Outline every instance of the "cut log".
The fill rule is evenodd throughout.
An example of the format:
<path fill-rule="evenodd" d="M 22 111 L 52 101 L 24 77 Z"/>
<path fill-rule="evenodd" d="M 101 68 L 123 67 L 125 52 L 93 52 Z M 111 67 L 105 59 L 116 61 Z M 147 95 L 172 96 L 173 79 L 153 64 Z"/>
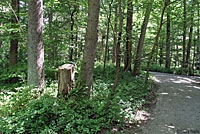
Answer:
<path fill-rule="evenodd" d="M 74 65 L 70 64 L 65 64 L 59 67 L 58 82 L 58 93 L 59 97 L 61 95 L 64 97 L 71 91 L 73 82 L 74 82 L 75 78 Z"/>

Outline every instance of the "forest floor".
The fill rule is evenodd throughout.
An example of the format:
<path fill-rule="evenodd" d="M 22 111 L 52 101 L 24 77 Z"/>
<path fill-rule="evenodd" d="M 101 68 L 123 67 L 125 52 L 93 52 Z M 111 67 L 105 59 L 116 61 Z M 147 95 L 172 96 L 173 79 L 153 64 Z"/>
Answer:
<path fill-rule="evenodd" d="M 162 73 L 153 72 L 152 74 L 155 76 L 155 81 L 159 84 L 159 88 L 157 92 L 158 97 L 157 97 L 155 105 L 151 107 L 149 119 L 138 125 L 138 133 L 129 131 L 128 133 L 143 134 L 200 134 L 200 77 L 194 76 L 187 76 Z"/>

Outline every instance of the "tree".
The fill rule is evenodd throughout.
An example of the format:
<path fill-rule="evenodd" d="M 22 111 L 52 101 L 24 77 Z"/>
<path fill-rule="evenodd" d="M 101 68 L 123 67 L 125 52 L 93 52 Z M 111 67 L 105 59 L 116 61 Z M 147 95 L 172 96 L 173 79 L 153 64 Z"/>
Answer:
<path fill-rule="evenodd" d="M 170 69 L 170 9 L 168 6 L 167 17 L 167 30 L 166 45 L 166 61 L 165 68 Z"/>
<path fill-rule="evenodd" d="M 73 45 L 74 47 L 74 32 L 73 34 L 75 22 L 74 19 L 74 15 L 77 11 L 77 5 L 76 0 L 75 0 L 72 6 L 73 8 L 73 9 L 70 16 L 71 20 L 71 46 L 72 48 L 70 50 L 70 55 L 69 60 L 72 61 L 73 61 L 73 56 L 74 50 Z"/>
<path fill-rule="evenodd" d="M 80 76 L 83 83 L 84 82 L 85 83 L 90 93 L 91 86 L 92 88 L 93 79 L 94 67 L 96 52 L 96 46 L 98 38 L 98 26 L 99 18 L 100 4 L 100 0 L 88 0 L 88 16 L 87 23 L 86 36 L 85 41 L 86 39 L 85 46 L 83 54 L 83 59 L 81 68 L 81 72 Z"/>
<path fill-rule="evenodd" d="M 141 61 L 142 51 L 145 38 L 146 32 L 147 27 L 149 19 L 152 6 L 152 5 L 154 1 L 155 0 L 151 0 L 149 3 L 148 7 L 147 7 L 145 15 L 142 26 L 141 31 L 140 37 L 137 47 L 137 51 L 135 60 L 134 67 L 133 75 L 135 75 L 135 76 L 140 74 L 140 69 Z"/>
<path fill-rule="evenodd" d="M 104 64 L 103 73 L 105 73 L 106 63 L 107 59 L 108 49 L 109 37 L 110 27 L 111 13 L 111 6 L 113 2 L 113 0 L 111 0 L 111 2 L 109 4 L 109 13 L 106 9 L 105 7 L 105 9 L 107 13 L 107 20 L 108 18 L 107 27 L 106 40 L 105 54 L 104 57 Z"/>
<path fill-rule="evenodd" d="M 9 61 L 9 66 L 13 66 L 13 65 L 17 64 L 18 56 L 18 43 L 17 34 L 16 32 L 12 32 L 11 35 L 12 37 L 10 41 L 10 46 Z M 12 5 L 13 15 L 10 17 L 12 17 L 11 21 L 12 25 L 13 29 L 14 27 L 15 29 L 18 22 L 18 20 L 17 20 L 19 17 L 19 0 L 12 0 L 12 4 L 10 5 Z M 17 16 L 14 15 L 18 14 L 17 15 Z"/>
<path fill-rule="evenodd" d="M 186 0 L 183 0 L 184 8 L 184 12 L 183 13 L 184 17 L 183 28 L 183 57 L 182 66 L 184 69 L 185 65 L 185 58 L 186 44 L 186 20 L 187 22 L 186 17 Z"/>
<path fill-rule="evenodd" d="M 161 31 L 163 23 L 163 19 L 165 11 L 165 10 L 169 4 L 170 2 L 170 0 L 165 0 L 165 2 L 164 6 L 162 10 L 160 22 L 160 25 L 157 32 L 154 43 L 153 47 L 150 54 L 148 58 L 147 65 L 147 70 L 145 80 L 145 84 L 148 84 L 149 72 L 149 68 L 151 60 L 153 56 L 153 54 L 158 43 L 159 35 Z"/>
<path fill-rule="evenodd" d="M 43 37 L 43 1 L 41 0 L 29 0 L 28 3 L 28 85 L 31 86 L 35 86 L 39 88 L 41 88 L 43 87 L 45 83 L 44 78 L 44 56 Z"/>
<path fill-rule="evenodd" d="M 2 47 L 3 43 L 1 37 L 0 40 L 1 38 L 0 43 L 0 49 Z M 2 31 L 0 29 L 0 36 L 2 36 Z M 1 28 L 2 24 L 0 21 L 0 26 Z"/>
<path fill-rule="evenodd" d="M 126 47 L 125 62 L 125 66 L 124 70 L 127 71 L 125 70 L 131 71 L 131 67 L 132 53 L 131 55 L 132 47 L 132 23 L 133 13 L 133 9 L 132 0 L 128 0 L 128 4 L 126 5 L 128 5 L 127 9 L 128 7 L 127 11 L 128 9 L 127 13 L 127 17 L 126 32 L 127 35 L 126 40 Z"/>
<path fill-rule="evenodd" d="M 116 53 L 117 39 L 117 29 L 118 15 L 118 6 L 116 3 L 115 8 L 115 16 L 114 23 L 113 36 L 113 41 L 114 39 L 113 46 L 113 50 L 112 59 L 112 63 L 115 63 L 116 59 Z"/>
<path fill-rule="evenodd" d="M 114 85 L 112 87 L 113 92 L 115 92 L 115 90 L 118 84 L 120 71 L 120 59 L 121 61 L 120 52 L 120 44 L 122 36 L 123 21 L 122 10 L 121 4 L 121 0 L 118 1 L 119 9 L 119 27 L 118 40 L 116 48 L 116 75 Z"/>
<path fill-rule="evenodd" d="M 188 67 L 189 66 L 190 54 L 191 47 L 192 43 L 192 39 L 193 29 L 193 25 L 194 21 L 193 23 L 194 9 L 194 2 L 192 0 L 193 4 L 192 2 L 192 7 L 191 11 L 192 9 L 191 15 L 190 26 L 189 39 L 187 47 L 187 49 L 186 62 L 185 67 Z"/>
<path fill-rule="evenodd" d="M 197 35 L 197 39 L 199 43 L 200 41 L 200 27 L 199 29 L 200 25 L 200 12 L 198 9 L 198 22 Z M 197 62 L 198 60 L 197 65 L 197 69 L 200 69 L 200 44 L 198 44 L 197 49 Z M 197 6 L 199 10 L 199 2 L 197 5 Z"/>

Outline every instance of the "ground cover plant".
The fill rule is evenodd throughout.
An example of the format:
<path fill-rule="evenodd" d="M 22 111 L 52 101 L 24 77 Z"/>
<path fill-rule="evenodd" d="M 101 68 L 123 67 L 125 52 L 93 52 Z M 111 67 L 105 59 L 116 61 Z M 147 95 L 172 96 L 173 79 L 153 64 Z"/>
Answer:
<path fill-rule="evenodd" d="M 26 86 L 22 85 L 16 88 L 11 90 L 8 89 L 4 90 L 2 86 L 1 89 L 0 119 L 0 128 L 1 132 L 6 133 L 76 133 L 101 133 L 102 130 L 111 131 L 113 126 L 117 126 L 120 132 L 129 122 L 136 123 L 134 117 L 135 113 L 138 108 L 142 108 L 142 105 L 146 104 L 150 101 L 148 97 L 154 90 L 155 88 L 153 83 L 151 83 L 146 87 L 143 80 L 143 76 L 139 77 L 133 77 L 131 73 L 125 73 L 121 72 L 122 77 L 119 82 L 116 92 L 112 98 L 111 104 L 108 108 L 107 102 L 108 103 L 111 94 L 113 96 L 111 88 L 113 84 L 115 75 L 114 76 L 115 69 L 113 65 L 109 65 L 107 68 L 108 71 L 103 75 L 101 71 L 99 71 L 103 69 L 103 65 L 97 64 L 95 68 L 94 85 L 93 91 L 90 99 L 83 94 L 80 89 L 74 88 L 68 96 L 67 99 L 56 97 L 57 91 L 57 82 L 52 80 L 50 85 L 40 90 L 31 90 Z"/>

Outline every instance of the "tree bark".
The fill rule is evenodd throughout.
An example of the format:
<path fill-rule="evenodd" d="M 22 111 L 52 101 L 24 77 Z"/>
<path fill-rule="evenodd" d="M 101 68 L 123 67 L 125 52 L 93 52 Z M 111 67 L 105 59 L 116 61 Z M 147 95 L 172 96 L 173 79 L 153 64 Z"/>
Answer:
<path fill-rule="evenodd" d="M 200 44 L 198 44 L 197 49 L 197 62 L 196 69 L 199 70 L 200 70 Z M 200 42 L 200 27 L 199 29 L 200 25 L 200 12 L 198 9 L 198 22 L 197 35 L 198 33 L 197 38 L 198 42 Z M 199 10 L 199 2 L 197 5 L 197 6 Z"/>
<path fill-rule="evenodd" d="M 17 64 L 18 58 L 18 41 L 17 37 L 18 37 L 17 33 L 13 32 L 11 33 L 12 39 L 10 41 L 10 45 L 9 60 L 9 66 L 13 66 L 13 65 Z M 15 28 L 16 28 L 16 23 L 17 25 L 18 21 L 17 18 L 18 18 L 19 20 L 19 0 L 12 0 L 12 7 L 13 11 L 17 14 L 17 17 L 16 19 L 15 15 L 12 15 L 11 24 L 12 22 L 12 27 Z"/>
<path fill-rule="evenodd" d="M 43 1 L 41 0 L 29 0 L 28 3 L 28 85 L 36 87 L 41 88 L 43 87 L 45 83 L 44 78 L 44 56 L 43 37 Z"/>
<path fill-rule="evenodd" d="M 71 18 L 70 16 L 71 20 L 71 42 L 70 55 L 69 60 L 72 61 L 73 61 L 73 56 L 74 50 L 73 46 L 74 48 L 74 32 L 73 34 L 74 28 L 74 23 L 75 25 L 74 18 L 74 14 L 76 13 L 77 9 L 77 5 L 76 4 L 78 3 L 75 3 L 73 6 L 74 9 L 73 10 L 71 14 Z M 74 1 L 76 2 L 76 0 Z"/>
<path fill-rule="evenodd" d="M 104 59 L 104 63 L 103 74 L 105 74 L 106 65 L 108 52 L 108 48 L 109 38 L 110 27 L 111 13 L 111 6 L 113 2 L 113 0 L 109 3 L 109 14 L 107 11 L 107 16 L 108 22 L 107 27 L 106 40 L 105 50 Z"/>
<path fill-rule="evenodd" d="M 159 37 L 160 32 L 162 28 L 163 22 L 163 18 L 165 11 L 165 10 L 169 4 L 170 2 L 170 0 L 166 0 L 165 3 L 164 7 L 163 7 L 161 16 L 160 25 L 157 33 L 153 47 L 148 59 L 147 66 L 147 70 L 145 80 L 145 84 L 147 85 L 148 84 L 149 72 L 149 68 L 152 57 L 154 52 L 157 45 L 157 44 Z"/>
<path fill-rule="evenodd" d="M 192 60 L 193 58 L 192 63 L 192 74 L 194 74 L 195 67 L 194 69 L 195 65 L 195 61 L 196 55 L 196 44 L 195 35 L 193 40 L 194 44 L 194 48 L 193 52 L 193 56 Z"/>
<path fill-rule="evenodd" d="M 132 53 L 132 27 L 133 11 L 133 7 L 132 0 L 128 0 L 127 9 L 128 7 L 127 16 L 126 31 L 127 36 L 126 39 L 126 46 L 125 61 L 125 69 L 124 67 L 125 72 L 128 71 L 132 72 L 131 71 L 131 67 Z"/>
<path fill-rule="evenodd" d="M 151 0 L 149 3 L 148 7 L 147 7 L 144 19 L 141 30 L 140 38 L 138 43 L 136 56 L 135 61 L 133 75 L 135 76 L 140 75 L 140 71 L 141 59 L 143 46 L 145 38 L 146 32 L 147 27 L 149 19 L 152 6 L 152 5 L 154 1 L 155 0 Z"/>
<path fill-rule="evenodd" d="M 100 62 L 102 58 L 102 62 L 103 60 L 104 55 L 103 57 L 104 53 L 103 55 L 104 49 L 104 43 L 105 35 L 104 30 L 102 34 L 101 47 L 101 53 L 102 51 L 100 58 Z"/>
<path fill-rule="evenodd" d="M 183 31 L 183 56 L 182 67 L 185 68 L 185 58 L 186 44 L 186 0 L 183 0 L 184 8 L 184 13 L 183 11 L 184 18 Z"/>
<path fill-rule="evenodd" d="M 115 16 L 114 29 L 114 35 L 113 39 L 114 37 L 113 41 L 114 39 L 113 48 L 113 52 L 112 59 L 112 63 L 115 63 L 116 61 L 116 53 L 117 39 L 117 26 L 118 18 L 117 20 L 118 16 L 118 7 L 116 4 L 115 9 Z"/>
<path fill-rule="evenodd" d="M 121 61 L 120 52 L 120 45 L 122 33 L 123 22 L 122 9 L 121 4 L 121 0 L 119 0 L 118 5 L 119 3 L 119 21 L 120 19 L 119 27 L 118 40 L 116 48 L 116 76 L 114 84 L 112 88 L 113 92 L 114 93 L 118 84 L 120 71 L 120 59 Z"/>
<path fill-rule="evenodd" d="M 161 44 L 160 47 L 160 57 L 159 61 L 160 67 L 162 66 L 163 62 L 163 43 L 162 45 L 163 42 L 163 40 Z"/>
<path fill-rule="evenodd" d="M 70 91 L 71 91 L 73 82 L 75 81 L 75 77 L 74 66 L 71 64 L 65 64 L 59 67 L 58 82 L 58 95 L 63 95 L 61 96 L 66 97 L 67 93 L 68 95 Z"/>
<path fill-rule="evenodd" d="M 1 40 L 0 43 L 0 49 L 3 45 L 3 42 Z M 0 36 L 2 36 L 2 31 L 0 31 Z M 0 26 L 2 26 L 2 23 L 0 21 Z M 1 39 L 1 38 L 0 37 L 0 39 Z"/>
<path fill-rule="evenodd" d="M 51 2 L 51 6 L 48 12 L 48 17 L 49 21 L 48 19 L 49 27 L 49 32 L 50 46 L 51 48 L 48 52 L 48 60 L 52 59 L 50 56 L 51 56 L 53 52 L 53 65 L 55 68 L 56 66 L 56 44 L 54 42 L 53 27 L 52 29 L 53 15 L 54 15 L 53 12 L 53 6 L 54 8 L 53 2 Z M 55 70 L 54 75 L 54 79 L 58 78 L 57 77 L 57 74 Z"/>
<path fill-rule="evenodd" d="M 167 19 L 167 31 L 166 46 L 166 61 L 165 68 L 170 69 L 170 12 L 169 14 L 170 10 L 168 6 Z"/>
<path fill-rule="evenodd" d="M 100 0 L 88 0 L 88 16 L 86 34 L 86 41 L 84 50 L 83 55 L 83 60 L 81 68 L 81 73 L 80 75 L 82 82 L 86 84 L 85 86 L 88 88 L 88 95 L 90 95 L 90 90 L 92 86 L 93 80 L 94 67 L 96 52 L 96 46 L 98 38 L 98 26 L 99 18 L 100 4 Z"/>
<path fill-rule="evenodd" d="M 193 19 L 194 9 L 192 9 L 191 16 L 190 29 L 189 35 L 189 39 L 187 47 L 187 52 L 186 59 L 186 63 L 185 67 L 188 67 L 190 63 L 190 53 L 192 42 L 193 28 Z M 194 3 L 191 5 L 193 5 L 192 8 L 194 8 Z"/>

